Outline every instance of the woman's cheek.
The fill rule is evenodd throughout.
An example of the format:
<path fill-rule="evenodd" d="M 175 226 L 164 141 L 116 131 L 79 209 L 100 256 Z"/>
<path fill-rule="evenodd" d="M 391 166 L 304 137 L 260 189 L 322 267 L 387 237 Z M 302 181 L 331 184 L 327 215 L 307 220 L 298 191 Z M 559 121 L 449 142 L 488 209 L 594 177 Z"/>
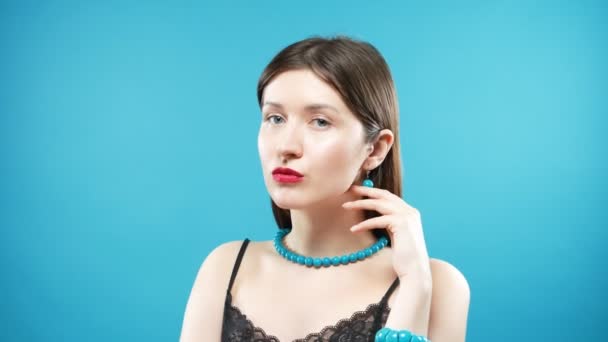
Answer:
<path fill-rule="evenodd" d="M 340 184 L 343 180 L 350 181 L 354 160 L 351 156 L 351 153 L 345 149 L 335 145 L 333 146 L 328 146 L 325 152 L 325 161 L 323 164 L 323 173 L 328 176 L 327 179 L 333 181 L 336 185 Z"/>

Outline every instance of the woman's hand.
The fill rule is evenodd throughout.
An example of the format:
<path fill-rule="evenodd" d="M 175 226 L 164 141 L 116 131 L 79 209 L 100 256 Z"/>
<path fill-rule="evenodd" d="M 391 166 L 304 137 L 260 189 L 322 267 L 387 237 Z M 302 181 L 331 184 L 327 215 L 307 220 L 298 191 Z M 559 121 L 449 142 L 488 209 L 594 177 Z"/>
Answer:
<path fill-rule="evenodd" d="M 393 264 L 395 271 L 401 280 L 406 276 L 422 277 L 425 282 L 431 283 L 431 275 L 429 259 L 423 234 L 420 214 L 417 209 L 409 205 L 401 198 L 387 190 L 356 185 L 352 185 L 350 191 L 360 196 L 366 196 L 370 198 L 346 202 L 342 205 L 346 209 L 374 210 L 382 215 L 368 219 L 350 228 L 354 232 L 382 228 L 386 228 L 389 233 L 393 252 Z"/>

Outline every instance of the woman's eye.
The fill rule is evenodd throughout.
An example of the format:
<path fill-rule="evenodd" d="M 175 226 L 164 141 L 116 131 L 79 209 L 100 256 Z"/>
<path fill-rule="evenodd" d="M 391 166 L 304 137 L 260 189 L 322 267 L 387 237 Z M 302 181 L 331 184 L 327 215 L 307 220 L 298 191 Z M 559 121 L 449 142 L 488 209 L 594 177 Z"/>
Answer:
<path fill-rule="evenodd" d="M 277 115 L 269 115 L 266 119 L 266 120 L 271 122 L 272 124 L 276 124 L 280 123 L 283 118 Z"/>
<path fill-rule="evenodd" d="M 330 124 L 329 123 L 327 120 L 319 118 L 312 120 L 317 122 L 319 127 L 326 127 Z"/>

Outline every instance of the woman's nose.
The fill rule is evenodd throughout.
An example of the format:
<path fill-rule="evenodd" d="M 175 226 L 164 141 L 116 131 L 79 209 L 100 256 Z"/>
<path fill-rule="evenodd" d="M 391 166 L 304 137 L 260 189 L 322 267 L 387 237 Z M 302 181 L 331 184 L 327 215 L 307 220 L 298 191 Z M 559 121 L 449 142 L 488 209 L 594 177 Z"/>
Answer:
<path fill-rule="evenodd" d="M 302 153 L 302 149 L 301 138 L 296 127 L 291 127 L 293 128 L 285 129 L 281 137 L 277 143 L 277 151 L 281 159 L 292 159 L 301 157 Z"/>

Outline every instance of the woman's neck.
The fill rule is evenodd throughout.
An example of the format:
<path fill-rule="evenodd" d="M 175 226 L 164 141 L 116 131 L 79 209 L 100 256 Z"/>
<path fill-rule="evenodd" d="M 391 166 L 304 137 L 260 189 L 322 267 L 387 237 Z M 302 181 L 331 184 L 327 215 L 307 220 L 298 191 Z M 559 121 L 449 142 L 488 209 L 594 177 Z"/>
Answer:
<path fill-rule="evenodd" d="M 364 212 L 360 210 L 349 210 L 342 208 L 341 204 L 352 199 L 341 198 L 331 203 L 325 202 L 316 206 L 303 209 L 290 209 L 292 230 L 285 238 L 284 243 L 288 248 L 299 254 L 312 257 L 332 257 L 354 252 L 370 246 L 378 239 L 369 231 L 363 231 L 355 233 L 350 231 L 350 227 L 364 220 Z"/>

